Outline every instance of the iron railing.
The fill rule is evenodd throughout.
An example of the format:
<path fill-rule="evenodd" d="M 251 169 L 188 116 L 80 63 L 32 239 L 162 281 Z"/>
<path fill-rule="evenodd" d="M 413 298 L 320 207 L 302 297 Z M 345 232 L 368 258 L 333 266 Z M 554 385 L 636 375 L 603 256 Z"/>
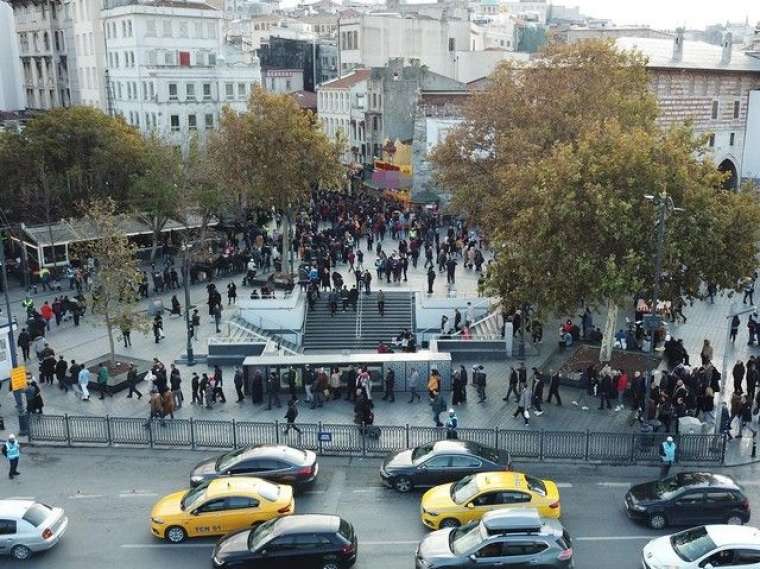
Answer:
<path fill-rule="evenodd" d="M 379 436 L 375 437 L 358 426 L 350 424 L 312 423 L 297 424 L 300 433 L 292 429 L 285 435 L 283 423 L 191 419 L 151 420 L 135 418 L 35 414 L 30 416 L 29 431 L 30 442 L 82 445 L 132 446 L 153 448 L 230 449 L 253 444 L 287 444 L 316 451 L 323 455 L 376 456 L 444 439 L 447 434 L 445 428 L 410 426 L 379 426 Z M 615 433 L 583 431 L 558 431 L 461 428 L 457 430 L 459 439 L 477 442 L 490 447 L 507 450 L 514 459 L 536 461 L 573 461 L 628 464 L 660 462 L 659 446 L 668 434 Z M 678 462 L 696 464 L 723 464 L 725 457 L 726 439 L 719 435 L 686 434 L 675 437 L 678 448 Z"/>

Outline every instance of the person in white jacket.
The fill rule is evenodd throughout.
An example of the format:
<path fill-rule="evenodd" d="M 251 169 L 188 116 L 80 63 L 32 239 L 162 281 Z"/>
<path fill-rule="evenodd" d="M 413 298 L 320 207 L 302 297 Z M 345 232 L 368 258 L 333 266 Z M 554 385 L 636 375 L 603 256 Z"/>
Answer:
<path fill-rule="evenodd" d="M 88 385 L 91 380 L 91 376 L 90 372 L 87 367 L 83 367 L 80 371 L 78 375 L 78 383 L 80 388 L 82 392 L 82 401 L 89 401 L 90 396 L 88 388 Z"/>

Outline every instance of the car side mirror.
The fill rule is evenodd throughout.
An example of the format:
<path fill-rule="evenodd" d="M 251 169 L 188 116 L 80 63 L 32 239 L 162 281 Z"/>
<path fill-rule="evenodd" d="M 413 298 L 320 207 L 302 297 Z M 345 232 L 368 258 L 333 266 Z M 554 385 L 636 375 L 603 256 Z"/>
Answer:
<path fill-rule="evenodd" d="M 699 565 L 704 569 L 713 569 L 713 564 L 708 561 Z"/>
<path fill-rule="evenodd" d="M 477 562 L 477 558 L 475 554 L 472 554 L 468 556 L 469 560 L 474 563 Z"/>
<path fill-rule="evenodd" d="M 264 549 L 260 551 L 260 554 L 264 556 L 268 555 L 268 550 L 266 549 Z"/>
<path fill-rule="evenodd" d="M 465 506 L 470 509 L 474 508 L 474 503 L 472 502 L 469 503 Z"/>
<path fill-rule="evenodd" d="M 422 464 L 417 467 L 422 470 L 429 468 L 424 464 Z"/>
<path fill-rule="evenodd" d="M 191 512 L 191 515 L 196 516 L 198 516 L 200 512 L 197 510 L 195 510 Z"/>

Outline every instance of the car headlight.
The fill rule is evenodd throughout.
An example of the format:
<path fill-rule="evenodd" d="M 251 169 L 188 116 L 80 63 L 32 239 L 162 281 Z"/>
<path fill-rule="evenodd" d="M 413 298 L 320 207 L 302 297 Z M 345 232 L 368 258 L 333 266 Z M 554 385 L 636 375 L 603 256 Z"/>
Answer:
<path fill-rule="evenodd" d="M 639 512 L 643 512 L 646 511 L 646 507 L 643 506 L 638 504 L 633 504 L 630 506 L 632 510 Z"/>
<path fill-rule="evenodd" d="M 425 514 L 430 516 L 432 517 L 436 517 L 440 515 L 439 513 L 430 511 L 424 511 Z"/>
<path fill-rule="evenodd" d="M 164 525 L 165 523 L 165 521 L 159 518 L 156 518 L 152 517 L 151 520 L 154 523 L 158 525 Z"/>

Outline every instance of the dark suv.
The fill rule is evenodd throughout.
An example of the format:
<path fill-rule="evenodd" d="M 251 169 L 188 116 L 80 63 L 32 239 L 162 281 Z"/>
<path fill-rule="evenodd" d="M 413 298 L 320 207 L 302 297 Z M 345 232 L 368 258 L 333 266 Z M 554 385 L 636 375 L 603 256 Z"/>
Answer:
<path fill-rule="evenodd" d="M 267 569 L 347 569 L 355 563 L 357 554 L 357 540 L 353 526 L 344 519 L 333 515 L 308 514 L 306 515 L 293 515 L 274 519 L 264 523 L 254 529 L 248 529 L 233 533 L 222 538 L 215 547 L 212 559 L 214 569 L 242 569 L 246 568 Z"/>
<path fill-rule="evenodd" d="M 473 522 L 459 528 L 438 530 L 430 534 L 419 544 L 415 558 L 415 569 L 430 569 L 499 568 L 512 567 L 516 569 L 531 567 L 546 569 L 570 569 L 574 568 L 572 540 L 559 521 L 540 518 L 535 509 L 496 510 L 486 513 L 480 522 Z"/>
<path fill-rule="evenodd" d="M 669 525 L 695 526 L 705 524 L 742 524 L 749 521 L 751 512 L 749 502 L 740 485 L 731 476 L 699 472 L 683 472 L 669 478 L 642 484 L 632 487 L 625 496 L 625 511 L 631 519 L 643 522 L 656 529 L 660 529 Z"/>

